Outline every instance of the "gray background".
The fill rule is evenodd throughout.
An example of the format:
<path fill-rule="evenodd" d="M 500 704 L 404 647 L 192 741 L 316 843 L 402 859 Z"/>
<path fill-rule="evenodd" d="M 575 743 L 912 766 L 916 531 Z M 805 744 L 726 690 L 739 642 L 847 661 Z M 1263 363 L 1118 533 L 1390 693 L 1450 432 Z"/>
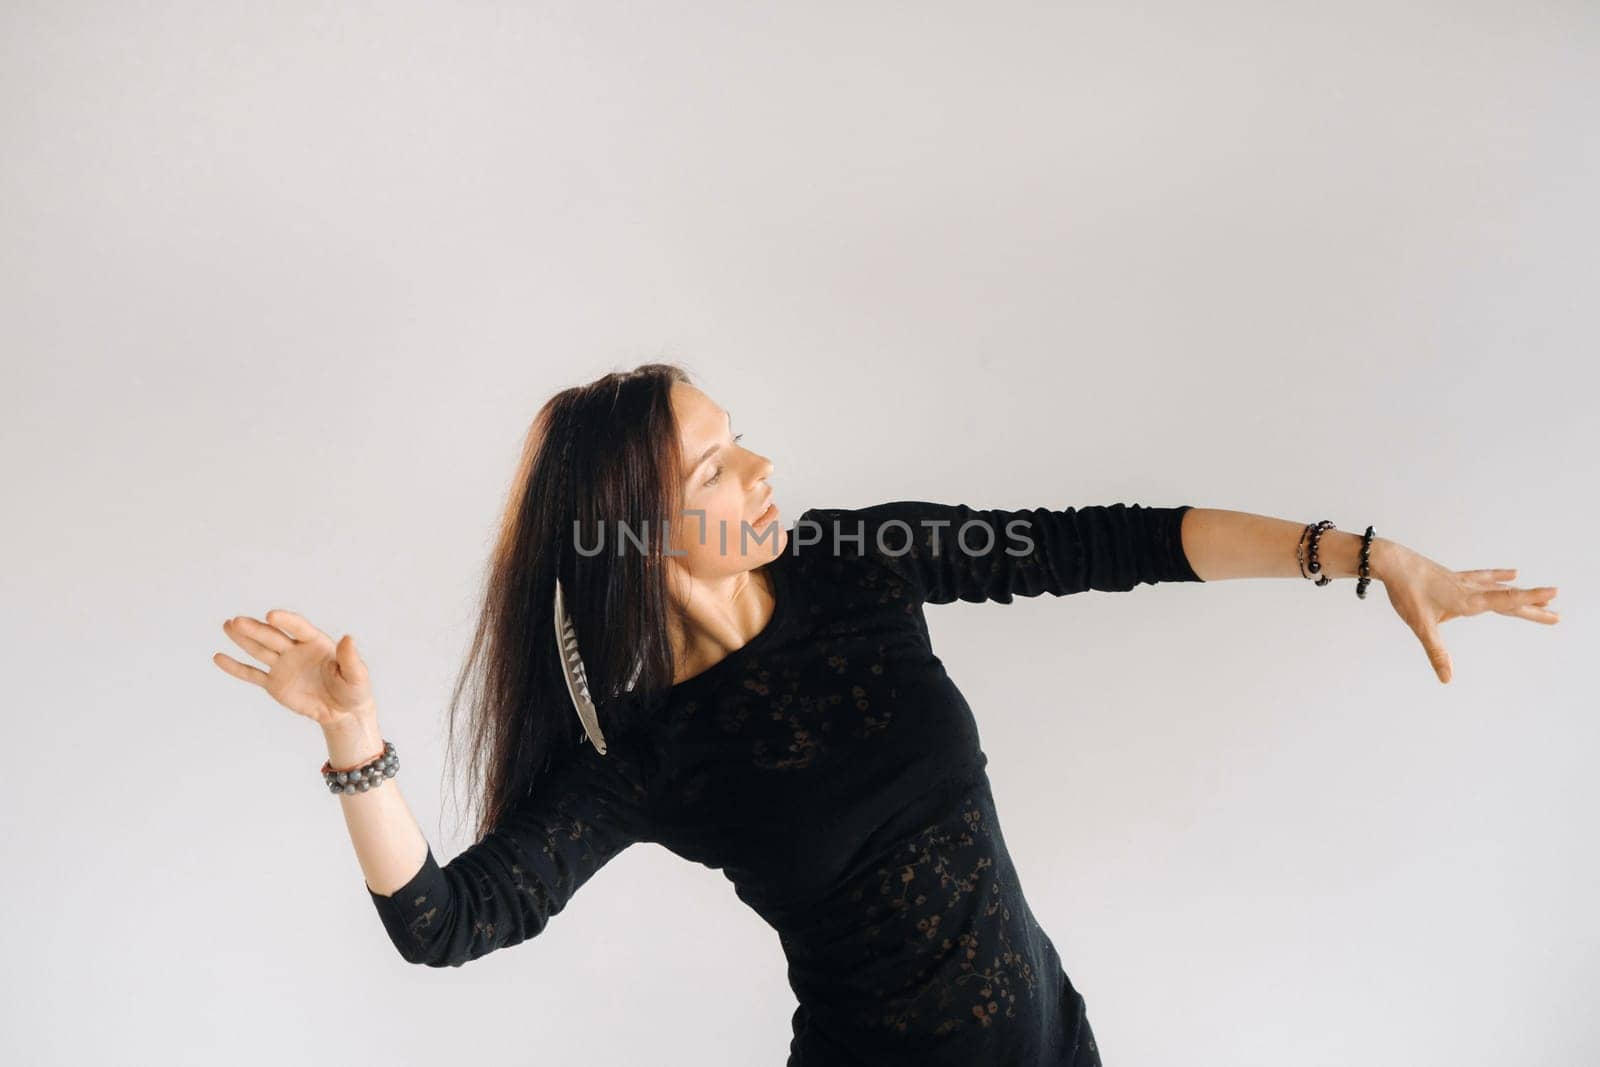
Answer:
<path fill-rule="evenodd" d="M 1518 566 L 1520 585 L 1560 584 L 1556 628 L 1492 615 L 1445 624 L 1457 677 L 1444 687 L 1387 600 L 1294 578 L 929 608 L 937 648 L 976 709 L 1005 828 L 1033 907 L 1083 993 L 1109 1065 L 1578 1064 L 1599 1058 L 1593 687 L 1594 486 L 1600 15 L 1589 3 L 1270 4 L 87 4 L 0 4 L 0 338 L 4 393 L 5 915 L 0 1059 L 26 1064 L 374 1061 L 426 1065 L 463 1050 L 495 1063 L 781 1064 L 793 1006 L 778 942 L 717 873 L 641 844 L 604 869 L 540 938 L 449 972 L 405 966 L 371 910 L 340 813 L 315 773 L 326 753 L 316 729 L 211 665 L 225 617 L 287 607 L 362 643 L 414 810 L 442 860 L 469 843 L 457 793 L 442 780 L 443 708 L 473 622 L 480 572 L 527 421 L 553 390 L 655 357 L 683 360 L 775 468 L 786 524 L 807 507 L 915 498 L 1009 507 L 1187 503 L 1376 530 L 1454 568 Z"/>

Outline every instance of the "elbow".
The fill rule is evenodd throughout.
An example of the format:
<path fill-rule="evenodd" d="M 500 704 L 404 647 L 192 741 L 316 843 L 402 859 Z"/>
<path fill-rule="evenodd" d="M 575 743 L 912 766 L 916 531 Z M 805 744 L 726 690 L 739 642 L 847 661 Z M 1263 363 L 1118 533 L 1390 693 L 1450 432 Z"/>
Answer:
<path fill-rule="evenodd" d="M 418 930 L 406 931 L 406 936 L 392 938 L 394 946 L 401 958 L 409 965 L 439 969 L 461 966 L 487 951 L 487 946 L 476 947 L 462 943 L 459 937 L 453 936 L 450 928 L 434 928 L 425 932 Z"/>
<path fill-rule="evenodd" d="M 400 958 L 408 965 L 439 969 L 439 968 L 458 967 L 468 962 L 469 957 L 451 951 L 447 945 L 416 942 L 406 943 L 396 942 L 395 947 Z"/>
<path fill-rule="evenodd" d="M 460 965 L 452 960 L 449 954 L 436 945 L 418 944 L 399 946 L 401 956 L 409 965 L 433 968 L 441 968 Z"/>
<path fill-rule="evenodd" d="M 395 952 L 406 964 L 416 966 L 440 967 L 449 965 L 447 956 L 436 945 L 418 940 L 391 938 Z"/>
<path fill-rule="evenodd" d="M 412 881 L 390 896 L 371 895 L 393 946 L 408 964 L 436 968 L 459 967 L 490 952 L 520 944 L 542 932 L 550 916 L 560 910 L 565 898 L 554 896 L 543 881 L 528 877 L 514 861 L 503 865 L 486 861 L 480 848 L 478 853 L 467 852 L 444 868 L 436 867 L 430 850 L 425 866 Z"/>
<path fill-rule="evenodd" d="M 465 958 L 457 958 L 446 955 L 439 956 L 425 956 L 413 959 L 407 962 L 433 969 L 456 968 L 464 965 L 469 960 Z"/>
<path fill-rule="evenodd" d="M 423 930 L 406 930 L 405 936 L 393 938 L 395 948 L 408 964 L 436 969 L 460 967 L 491 952 L 522 943 L 535 935 L 537 930 L 506 926 L 487 921 L 473 921 L 464 923 L 457 917 L 449 922 Z"/>

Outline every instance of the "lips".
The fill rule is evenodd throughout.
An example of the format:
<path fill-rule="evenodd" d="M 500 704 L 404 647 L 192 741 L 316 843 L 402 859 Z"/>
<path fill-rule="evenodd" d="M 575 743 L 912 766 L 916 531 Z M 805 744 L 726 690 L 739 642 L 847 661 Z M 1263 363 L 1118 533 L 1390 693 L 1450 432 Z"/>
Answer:
<path fill-rule="evenodd" d="M 752 522 L 753 525 L 759 525 L 768 520 L 776 507 L 770 494 L 762 511 Z"/>

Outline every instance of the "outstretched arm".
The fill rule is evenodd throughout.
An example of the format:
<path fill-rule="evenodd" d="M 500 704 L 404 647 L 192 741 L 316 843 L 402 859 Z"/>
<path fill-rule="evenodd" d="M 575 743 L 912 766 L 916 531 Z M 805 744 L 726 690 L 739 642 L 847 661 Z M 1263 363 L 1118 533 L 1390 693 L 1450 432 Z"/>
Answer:
<path fill-rule="evenodd" d="M 1302 577 L 1297 551 L 1306 524 L 1245 512 L 1189 506 L 1163 507 L 1121 504 L 1013 510 L 990 509 L 902 499 L 857 509 L 819 508 L 808 511 L 798 532 L 805 544 L 823 543 L 823 551 L 855 553 L 874 560 L 905 583 L 916 601 L 937 604 L 962 601 L 1010 603 L 1014 596 L 1066 595 L 1087 590 L 1122 591 L 1160 582 L 1205 582 L 1248 577 Z M 1450 681 L 1453 667 L 1437 631 L 1442 622 L 1489 611 L 1551 626 L 1560 616 L 1547 607 L 1558 587 L 1513 588 L 1506 584 L 1518 574 L 1513 567 L 1454 571 L 1391 539 L 1374 537 L 1369 553 L 1369 576 L 1381 584 L 1394 610 L 1420 640 L 1441 683 Z M 1362 535 L 1332 528 L 1321 535 L 1318 553 L 1321 576 L 1356 578 Z"/>
<path fill-rule="evenodd" d="M 1441 684 L 1450 682 L 1453 664 L 1439 634 L 1439 625 L 1447 620 L 1490 612 L 1553 626 L 1560 615 L 1547 607 L 1559 592 L 1557 586 L 1517 588 L 1506 585 L 1517 576 L 1516 568 L 1489 568 L 1459 571 L 1447 568 L 1395 541 L 1374 536 L 1369 553 L 1369 576 L 1381 583 L 1392 607 L 1420 641 Z M 1297 551 L 1306 524 L 1239 511 L 1193 508 L 1184 517 L 1181 527 L 1183 550 L 1195 572 L 1205 581 L 1255 577 L 1302 577 Z M 1321 535 L 1318 554 L 1322 574 L 1334 578 L 1357 577 L 1362 535 L 1330 528 Z"/>

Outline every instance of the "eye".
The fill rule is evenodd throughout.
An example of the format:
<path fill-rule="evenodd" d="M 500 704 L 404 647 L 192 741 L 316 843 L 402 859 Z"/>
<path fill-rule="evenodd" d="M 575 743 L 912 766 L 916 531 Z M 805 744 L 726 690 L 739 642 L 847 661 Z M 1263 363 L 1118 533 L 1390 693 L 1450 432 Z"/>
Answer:
<path fill-rule="evenodd" d="M 704 483 L 707 486 L 715 484 L 719 481 L 724 469 L 720 464 L 716 469 L 712 477 Z M 733 440 L 737 443 L 744 437 L 743 433 L 734 436 Z"/>

